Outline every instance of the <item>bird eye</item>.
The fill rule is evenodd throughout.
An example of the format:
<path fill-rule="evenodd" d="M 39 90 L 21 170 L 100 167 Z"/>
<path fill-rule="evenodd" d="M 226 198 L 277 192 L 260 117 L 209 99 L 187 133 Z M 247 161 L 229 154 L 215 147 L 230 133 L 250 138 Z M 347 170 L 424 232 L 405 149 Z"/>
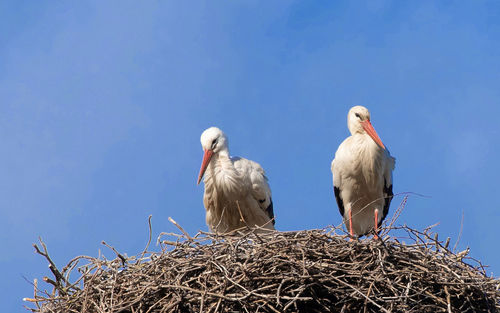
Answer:
<path fill-rule="evenodd" d="M 213 140 L 211 145 L 211 149 L 214 149 L 217 143 L 217 138 Z"/>
<path fill-rule="evenodd" d="M 356 117 L 361 119 L 361 117 L 359 113 L 355 113 L 355 115 Z"/>

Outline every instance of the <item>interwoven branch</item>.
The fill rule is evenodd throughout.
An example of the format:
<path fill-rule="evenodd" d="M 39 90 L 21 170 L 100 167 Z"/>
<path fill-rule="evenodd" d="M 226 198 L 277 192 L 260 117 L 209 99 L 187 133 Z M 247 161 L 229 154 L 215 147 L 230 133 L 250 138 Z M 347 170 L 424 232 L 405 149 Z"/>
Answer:
<path fill-rule="evenodd" d="M 75 258 L 65 269 L 74 268 L 75 261 L 85 263 L 76 268 L 81 276 L 68 288 L 61 287 L 64 293 L 57 288 L 55 294 L 38 292 L 32 300 L 40 306 L 30 309 L 34 312 L 274 312 L 496 312 L 500 310 L 500 282 L 487 276 L 481 263 L 467 256 L 468 251 L 455 254 L 429 229 L 419 231 L 403 226 L 391 226 L 391 233 L 398 233 L 397 237 L 386 236 L 378 240 L 367 239 L 349 242 L 342 230 L 335 228 L 289 232 L 259 232 L 258 237 L 251 232 L 241 233 L 236 236 L 224 236 L 202 232 L 192 237 L 181 234 L 163 235 L 159 240 L 161 252 L 144 251 L 137 257 L 130 257 L 123 263 L 124 253 L 113 259 L 83 257 Z"/>

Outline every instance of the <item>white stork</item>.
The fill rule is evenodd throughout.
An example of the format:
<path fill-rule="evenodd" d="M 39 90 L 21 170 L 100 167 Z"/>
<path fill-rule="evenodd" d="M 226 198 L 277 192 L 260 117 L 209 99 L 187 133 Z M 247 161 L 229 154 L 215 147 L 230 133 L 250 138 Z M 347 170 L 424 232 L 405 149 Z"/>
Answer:
<path fill-rule="evenodd" d="M 271 192 L 265 172 L 258 163 L 242 158 L 229 156 L 228 141 L 224 133 L 219 128 L 210 127 L 201 134 L 201 144 L 204 151 L 203 159 L 198 178 L 198 185 L 204 176 L 205 191 L 203 200 L 206 210 L 206 222 L 211 231 L 226 233 L 247 226 L 253 227 L 258 226 L 267 229 L 273 230 L 275 225 Z"/>
<path fill-rule="evenodd" d="M 331 169 L 333 176 L 334 192 L 340 213 L 351 235 L 355 234 L 359 236 L 365 235 L 373 229 L 378 235 L 380 225 L 386 216 L 393 196 L 392 187 L 392 172 L 395 166 L 395 160 L 384 145 L 370 122 L 370 113 L 364 106 L 355 106 L 350 109 L 347 118 L 347 123 L 351 136 L 345 139 L 340 145 L 331 164 Z"/>

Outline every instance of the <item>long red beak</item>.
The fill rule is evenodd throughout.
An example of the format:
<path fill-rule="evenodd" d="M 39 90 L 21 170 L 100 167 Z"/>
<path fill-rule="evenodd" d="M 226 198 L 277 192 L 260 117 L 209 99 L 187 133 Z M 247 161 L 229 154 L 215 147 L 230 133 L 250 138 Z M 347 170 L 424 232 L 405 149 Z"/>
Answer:
<path fill-rule="evenodd" d="M 378 145 L 384 149 L 385 149 L 385 147 L 377 133 L 369 120 L 367 120 L 361 123 L 363 128 L 367 133 Z"/>
<path fill-rule="evenodd" d="M 199 184 L 205 172 L 213 154 L 213 151 L 211 150 L 205 150 L 202 163 L 199 174 L 197 182 L 197 184 Z"/>

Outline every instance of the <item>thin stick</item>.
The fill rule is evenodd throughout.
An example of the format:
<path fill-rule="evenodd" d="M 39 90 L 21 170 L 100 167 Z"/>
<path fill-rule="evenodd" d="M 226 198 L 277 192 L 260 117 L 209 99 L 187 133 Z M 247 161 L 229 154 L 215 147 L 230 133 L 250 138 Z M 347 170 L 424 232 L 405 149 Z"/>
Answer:
<path fill-rule="evenodd" d="M 464 219 L 464 212 L 462 209 L 462 214 L 461 218 L 460 229 L 458 237 L 453 249 L 453 252 L 456 252 L 457 247 L 461 238 L 462 233 L 463 229 Z"/>
<path fill-rule="evenodd" d="M 147 244 L 142 253 L 140 257 L 136 262 L 137 265 L 143 257 L 144 257 L 148 250 L 152 239 L 152 227 L 151 223 L 152 215 L 149 215 L 148 220 L 148 225 L 149 235 Z"/>
<path fill-rule="evenodd" d="M 101 242 L 101 243 L 112 250 L 118 256 L 121 261 L 123 266 L 125 266 L 127 263 L 127 258 L 126 258 L 113 247 L 109 245 L 104 241 Z"/>
<path fill-rule="evenodd" d="M 188 240 L 192 241 L 193 239 L 177 222 L 173 219 L 170 217 L 168 217 L 168 220 L 176 226 L 184 235 Z"/>

